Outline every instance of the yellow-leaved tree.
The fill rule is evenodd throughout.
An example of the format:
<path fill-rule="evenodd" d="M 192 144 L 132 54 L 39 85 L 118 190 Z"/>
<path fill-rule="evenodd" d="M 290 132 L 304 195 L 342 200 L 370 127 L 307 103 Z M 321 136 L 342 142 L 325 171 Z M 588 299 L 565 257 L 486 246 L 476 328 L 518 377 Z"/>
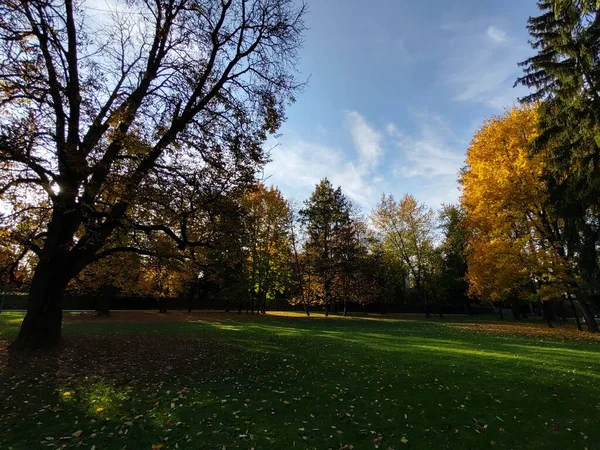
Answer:
<path fill-rule="evenodd" d="M 469 231 L 469 248 L 467 257 L 470 294 L 489 301 L 505 301 L 512 303 L 520 300 L 547 299 L 558 299 L 566 292 L 575 288 L 579 283 L 566 245 L 562 240 L 562 223 L 553 217 L 548 206 L 547 190 L 542 177 L 544 162 L 543 152 L 532 156 L 530 148 L 538 134 L 538 113 L 535 105 L 507 110 L 504 115 L 487 120 L 476 134 L 467 152 L 466 166 L 460 179 L 463 190 L 461 202 L 466 212 L 465 223 Z M 587 320 L 588 305 L 581 303 Z"/>

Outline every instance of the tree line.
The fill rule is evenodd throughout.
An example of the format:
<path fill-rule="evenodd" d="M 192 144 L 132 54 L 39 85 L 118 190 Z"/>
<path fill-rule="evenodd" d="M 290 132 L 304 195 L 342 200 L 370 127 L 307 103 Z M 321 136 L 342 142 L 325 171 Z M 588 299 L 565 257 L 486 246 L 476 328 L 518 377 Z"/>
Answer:
<path fill-rule="evenodd" d="M 327 311 L 344 309 L 347 302 L 384 302 L 413 292 L 427 315 L 439 304 L 465 293 L 484 301 L 511 304 L 564 298 L 578 302 L 590 331 L 599 330 L 593 317 L 600 273 L 600 172 L 600 9 L 594 0 L 538 0 L 539 15 L 528 20 L 534 56 L 521 63 L 523 74 L 516 82 L 531 89 L 519 106 L 485 122 L 472 141 L 460 180 L 463 190 L 460 204 L 433 211 L 408 194 L 399 200 L 387 195 L 365 218 L 340 190 L 323 179 L 303 205 L 290 205 L 277 189 L 257 184 L 257 175 L 269 157 L 262 144 L 285 121 L 285 110 L 304 86 L 295 69 L 305 30 L 306 6 L 293 0 L 134 0 L 94 21 L 83 1 L 0 0 L 0 281 L 29 291 L 28 308 L 15 347 L 53 346 L 61 340 L 62 298 L 67 289 L 89 291 L 110 285 L 167 298 L 201 283 L 233 301 L 247 301 L 251 309 L 265 311 L 269 300 L 280 293 L 307 307 L 318 304 Z"/>
<path fill-rule="evenodd" d="M 144 253 L 117 252 L 89 265 L 70 281 L 66 291 L 83 295 L 141 295 L 164 299 L 176 297 L 188 300 L 190 311 L 203 299 L 219 300 L 229 310 L 264 313 L 276 298 L 282 298 L 309 311 L 315 308 L 346 314 L 348 303 L 359 305 L 377 304 L 384 309 L 386 304 L 413 303 L 421 304 L 426 314 L 444 304 L 461 304 L 466 300 L 465 259 L 466 234 L 460 225 L 464 215 L 458 206 L 448 205 L 437 212 L 418 202 L 413 196 L 407 195 L 397 201 L 391 196 L 383 196 L 380 203 L 368 217 L 326 178 L 316 185 L 313 194 L 301 204 L 288 201 L 276 187 L 258 183 L 228 193 L 211 203 L 209 214 L 214 218 L 202 225 L 206 245 L 180 250 L 172 240 L 155 236 L 152 241 L 147 241 Z M 28 265 L 34 262 L 32 255 L 12 270 L 13 286 L 28 289 L 34 273 Z"/>

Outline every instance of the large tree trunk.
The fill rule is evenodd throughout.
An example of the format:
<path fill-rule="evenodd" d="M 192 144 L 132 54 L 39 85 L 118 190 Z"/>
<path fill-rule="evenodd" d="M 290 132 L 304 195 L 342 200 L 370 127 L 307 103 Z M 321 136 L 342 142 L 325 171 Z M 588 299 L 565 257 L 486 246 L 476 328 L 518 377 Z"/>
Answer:
<path fill-rule="evenodd" d="M 41 259 L 36 268 L 30 290 L 26 315 L 23 321 L 18 335 L 13 344 L 13 348 L 22 349 L 26 348 L 33 349 L 49 348 L 58 345 L 62 338 L 62 298 L 69 280 L 68 273 L 64 259 L 55 258 L 51 260 Z"/>

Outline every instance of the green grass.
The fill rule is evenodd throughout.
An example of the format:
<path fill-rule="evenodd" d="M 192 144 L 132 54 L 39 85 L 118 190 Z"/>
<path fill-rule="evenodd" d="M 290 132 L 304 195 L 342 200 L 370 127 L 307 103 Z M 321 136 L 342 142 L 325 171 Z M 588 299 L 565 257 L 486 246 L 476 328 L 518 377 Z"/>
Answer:
<path fill-rule="evenodd" d="M 575 339 L 558 331 L 556 335 L 536 334 L 538 325 L 517 326 L 509 333 L 493 332 L 498 322 L 490 321 L 489 332 L 477 332 L 470 328 L 474 320 L 424 320 L 413 318 L 360 318 L 242 317 L 201 315 L 188 321 L 142 323 L 66 323 L 64 331 L 69 342 L 89 338 L 94 346 L 114 345 L 115 358 L 94 359 L 94 352 L 72 356 L 33 357 L 38 363 L 29 374 L 15 366 L 23 363 L 4 355 L 6 367 L 0 370 L 0 449 L 52 448 L 149 449 L 161 443 L 164 449 L 374 449 L 472 449 L 479 448 L 534 449 L 600 449 L 600 344 L 597 340 Z M 0 315 L 0 336 L 7 341 L 16 333 L 20 316 L 6 312 Z M 138 348 L 122 357 L 119 349 L 129 345 Z"/>

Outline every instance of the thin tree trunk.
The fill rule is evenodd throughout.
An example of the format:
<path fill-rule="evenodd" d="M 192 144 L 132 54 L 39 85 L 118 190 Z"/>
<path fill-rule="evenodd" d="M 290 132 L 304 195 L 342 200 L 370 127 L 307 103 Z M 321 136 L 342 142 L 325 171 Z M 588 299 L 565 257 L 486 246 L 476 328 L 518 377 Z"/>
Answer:
<path fill-rule="evenodd" d="M 568 296 L 573 313 L 576 323 L 577 327 L 579 331 L 583 331 L 581 323 L 575 306 L 573 299 L 569 294 Z"/>
<path fill-rule="evenodd" d="M 521 318 L 521 316 L 520 311 L 516 305 L 512 304 L 511 307 L 512 315 L 513 313 L 513 318 L 516 320 L 520 320 Z"/>
<path fill-rule="evenodd" d="M 595 332 L 593 333 L 599 332 L 599 329 L 593 313 L 587 302 L 583 299 L 578 297 L 578 301 L 581 309 L 589 332 Z M 578 295 L 582 295 L 581 293 Z"/>
<path fill-rule="evenodd" d="M 553 312 L 551 308 L 551 305 L 547 302 L 542 301 L 542 310 L 543 316 L 547 323 L 549 328 L 554 328 L 553 324 L 552 323 L 553 316 Z"/>
<path fill-rule="evenodd" d="M 564 301 L 561 301 L 559 304 L 560 308 L 559 312 L 560 314 L 560 318 L 563 325 L 567 323 L 566 310 L 564 305 Z"/>
<path fill-rule="evenodd" d="M 186 312 L 190 313 L 192 312 L 194 299 L 196 287 L 196 285 L 193 281 L 191 284 L 189 295 L 188 311 Z"/>
<path fill-rule="evenodd" d="M 426 294 L 427 293 L 423 292 L 421 293 L 422 301 L 426 318 L 431 318 L 431 316 L 429 312 Z"/>
<path fill-rule="evenodd" d="M 162 297 L 160 298 L 159 299 L 159 313 L 162 314 L 166 314 L 168 309 L 167 304 L 167 299 L 163 297 Z"/>

